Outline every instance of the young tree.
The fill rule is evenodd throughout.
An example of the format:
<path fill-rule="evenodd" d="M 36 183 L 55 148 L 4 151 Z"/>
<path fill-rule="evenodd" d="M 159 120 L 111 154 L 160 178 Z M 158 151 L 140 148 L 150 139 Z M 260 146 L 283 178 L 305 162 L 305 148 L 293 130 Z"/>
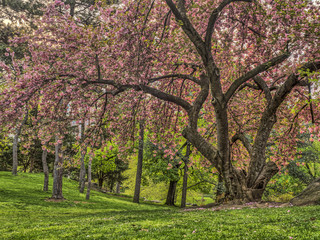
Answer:
<path fill-rule="evenodd" d="M 28 117 L 28 112 L 26 112 L 23 120 L 21 124 L 21 125 L 16 127 L 14 136 L 13 141 L 13 156 L 12 173 L 13 175 L 17 175 L 18 161 L 18 148 L 19 138 L 21 131 L 21 130 L 23 126 L 27 121 Z"/>
<path fill-rule="evenodd" d="M 47 161 L 47 155 L 48 153 L 46 149 L 43 149 L 42 156 L 43 169 L 44 175 L 44 182 L 43 191 L 48 191 L 49 179 L 49 171 Z"/>
<path fill-rule="evenodd" d="M 85 181 L 86 173 L 85 164 L 84 160 L 86 155 L 87 150 L 86 147 L 81 146 L 81 151 L 80 166 L 79 183 L 79 189 L 80 193 L 83 193 L 84 191 L 85 185 Z M 80 141 L 83 145 L 84 144 L 85 132 L 85 122 L 83 121 L 80 126 L 81 126 L 80 131 Z"/>
<path fill-rule="evenodd" d="M 172 131 L 181 133 L 218 171 L 224 184 L 226 200 L 245 201 L 260 200 L 266 186 L 273 175 L 278 172 L 278 167 L 286 163 L 293 153 L 297 131 L 306 127 L 301 122 L 313 121 L 319 117 L 319 109 L 315 106 L 301 107 L 301 99 L 305 100 L 309 94 L 308 86 L 317 78 L 320 67 L 319 55 L 318 6 L 313 2 L 305 0 L 268 0 L 174 1 L 127 1 L 116 7 L 95 8 L 100 9 L 99 27 L 91 28 L 77 25 L 68 12 L 62 16 L 57 9 L 65 6 L 59 1 L 49 7 L 37 31 L 33 36 L 21 38 L 14 43 L 28 42 L 30 53 L 23 61 L 24 71 L 17 74 L 17 83 L 3 91 L 2 96 L 10 96 L 10 100 L 1 100 L 1 110 L 8 118 L 16 116 L 27 101 L 42 102 L 42 114 L 53 115 L 52 109 L 69 110 L 69 118 L 78 118 L 82 115 L 90 115 L 94 120 L 93 124 L 99 129 L 101 116 L 106 116 L 116 129 L 128 125 L 128 119 L 133 119 L 129 111 L 142 95 L 148 96 L 147 126 L 151 126 L 173 144 L 177 145 L 170 132 L 162 130 L 171 127 Z M 269 141 L 279 142 L 278 150 L 288 154 L 282 160 L 279 155 L 269 158 L 265 152 Z M 216 129 L 210 135 L 205 136 L 206 129 L 214 124 Z M 118 106 L 125 111 L 121 118 L 113 106 Z M 67 104 L 57 105 L 62 96 L 68 99 Z M 8 80 L 12 71 L 2 64 L 8 72 Z M 159 108 L 165 102 L 165 111 Z M 13 113 L 12 107 L 19 110 Z M 85 109 L 83 114 L 78 109 Z M 94 105 L 95 111 L 90 110 Z"/>
<path fill-rule="evenodd" d="M 143 161 L 144 143 L 145 120 L 140 120 L 139 127 L 140 125 L 139 140 L 138 159 L 137 165 L 136 178 L 135 188 L 133 200 L 134 203 L 139 203 L 140 199 L 140 190 L 141 186 L 142 170 Z"/>

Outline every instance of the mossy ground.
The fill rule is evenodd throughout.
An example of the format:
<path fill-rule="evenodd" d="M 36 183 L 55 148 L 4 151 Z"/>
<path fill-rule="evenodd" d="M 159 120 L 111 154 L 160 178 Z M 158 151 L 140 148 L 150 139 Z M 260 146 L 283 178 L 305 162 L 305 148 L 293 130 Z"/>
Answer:
<path fill-rule="evenodd" d="M 229 210 L 214 211 L 210 209 L 200 210 L 184 210 L 149 204 L 133 204 L 130 198 L 117 197 L 93 191 L 90 200 L 85 200 L 85 195 L 77 192 L 77 183 L 65 178 L 63 192 L 66 200 L 62 202 L 45 201 L 50 197 L 50 192 L 46 193 L 42 191 L 43 174 L 28 174 L 20 173 L 16 177 L 7 172 L 0 172 L 0 239 L 276 239 L 320 239 L 320 206 L 252 209 L 248 208 Z"/>

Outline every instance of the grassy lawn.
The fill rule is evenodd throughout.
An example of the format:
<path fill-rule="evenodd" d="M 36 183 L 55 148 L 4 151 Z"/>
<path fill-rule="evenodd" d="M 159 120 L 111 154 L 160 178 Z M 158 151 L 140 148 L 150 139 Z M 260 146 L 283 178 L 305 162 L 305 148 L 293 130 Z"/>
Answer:
<path fill-rule="evenodd" d="M 133 204 L 129 198 L 116 197 L 93 191 L 90 201 L 85 200 L 85 195 L 77 192 L 77 183 L 64 178 L 64 196 L 67 200 L 63 202 L 51 202 L 45 201 L 51 194 L 42 192 L 42 184 L 43 178 L 42 174 L 25 174 L 21 173 L 15 177 L 7 172 L 0 172 L 0 239 L 276 239 L 320 239 L 320 206 L 277 208 L 251 209 L 213 211 L 209 209 L 203 210 L 183 210 L 156 205 L 144 204 Z"/>

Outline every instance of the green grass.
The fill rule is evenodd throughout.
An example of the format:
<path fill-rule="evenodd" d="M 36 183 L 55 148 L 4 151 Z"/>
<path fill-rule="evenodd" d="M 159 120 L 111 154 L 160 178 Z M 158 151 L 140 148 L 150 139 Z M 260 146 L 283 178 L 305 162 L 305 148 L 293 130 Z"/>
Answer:
<path fill-rule="evenodd" d="M 77 183 L 70 180 L 64 179 L 64 196 L 67 200 L 63 202 L 49 202 L 45 201 L 51 194 L 42 192 L 42 184 L 43 176 L 39 174 L 25 174 L 21 173 L 15 177 L 7 172 L 0 172 L 0 239 L 142 239 L 276 239 L 320 239 L 320 206 L 282 208 L 225 210 L 218 211 L 204 210 L 187 211 L 176 208 L 170 208 L 157 205 L 139 204 L 133 204 L 130 199 L 112 196 L 93 191 L 90 201 L 85 200 L 85 195 L 77 192 Z"/>

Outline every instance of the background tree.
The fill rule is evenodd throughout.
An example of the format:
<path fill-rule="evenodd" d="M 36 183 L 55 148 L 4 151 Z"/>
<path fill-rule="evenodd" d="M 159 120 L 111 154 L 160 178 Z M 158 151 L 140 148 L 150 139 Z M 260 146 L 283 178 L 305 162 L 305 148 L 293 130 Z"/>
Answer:
<path fill-rule="evenodd" d="M 309 95 L 308 86 L 317 76 L 320 67 L 319 56 L 318 8 L 309 1 L 257 1 L 245 0 L 201 1 L 154 2 L 146 1 L 125 1 L 124 5 L 101 9 L 99 28 L 81 27 L 67 14 L 61 15 L 57 9 L 65 7 L 62 2 L 49 6 L 46 17 L 39 25 L 39 31 L 32 37 L 16 40 L 16 44 L 28 41 L 31 54 L 28 59 L 24 74 L 17 74 L 19 82 L 25 87 L 23 91 L 6 90 L 2 96 L 9 94 L 12 99 L 3 103 L 7 117 L 14 117 L 8 106 L 14 100 L 16 109 L 20 109 L 25 103 L 16 99 L 42 99 L 44 107 L 42 111 L 52 115 L 52 105 L 59 100 L 49 95 L 53 90 L 69 98 L 69 108 L 74 118 L 81 116 L 79 109 L 89 109 L 94 105 L 96 110 L 89 113 L 96 119 L 106 114 L 117 129 L 120 119 L 115 117 L 114 105 L 126 103 L 129 110 L 142 94 L 150 96 L 147 115 L 163 117 L 156 126 L 154 117 L 146 120 L 156 131 L 166 123 L 167 127 L 179 132 L 216 168 L 224 183 L 226 200 L 243 201 L 253 201 L 260 200 L 267 184 L 283 162 L 287 162 L 295 151 L 295 138 L 300 129 L 304 130 L 306 126 L 299 123 L 318 118 L 319 110 L 315 107 L 310 120 L 310 107 L 302 108 L 299 100 Z M 269 141 L 279 142 L 278 150 L 289 153 L 285 159 L 275 157 L 268 159 L 265 153 Z M 177 145 L 177 140 L 171 139 L 172 133 L 165 131 L 166 140 L 172 141 L 173 148 Z M 204 136 L 206 129 L 214 124 L 215 129 L 210 136 Z M 160 101 L 166 101 L 166 111 L 159 112 Z M 298 116 L 289 109 L 298 108 Z M 11 71 L 3 65 L 9 76 Z M 93 125 L 99 126 L 98 119 Z M 67 108 L 61 104 L 60 109 Z"/>
<path fill-rule="evenodd" d="M 137 167 L 135 184 L 135 188 L 133 200 L 134 203 L 139 203 L 140 199 L 140 191 L 141 185 L 143 160 L 144 144 L 145 125 L 145 120 L 140 120 L 139 125 L 140 129 L 139 136 L 138 158 Z"/>

